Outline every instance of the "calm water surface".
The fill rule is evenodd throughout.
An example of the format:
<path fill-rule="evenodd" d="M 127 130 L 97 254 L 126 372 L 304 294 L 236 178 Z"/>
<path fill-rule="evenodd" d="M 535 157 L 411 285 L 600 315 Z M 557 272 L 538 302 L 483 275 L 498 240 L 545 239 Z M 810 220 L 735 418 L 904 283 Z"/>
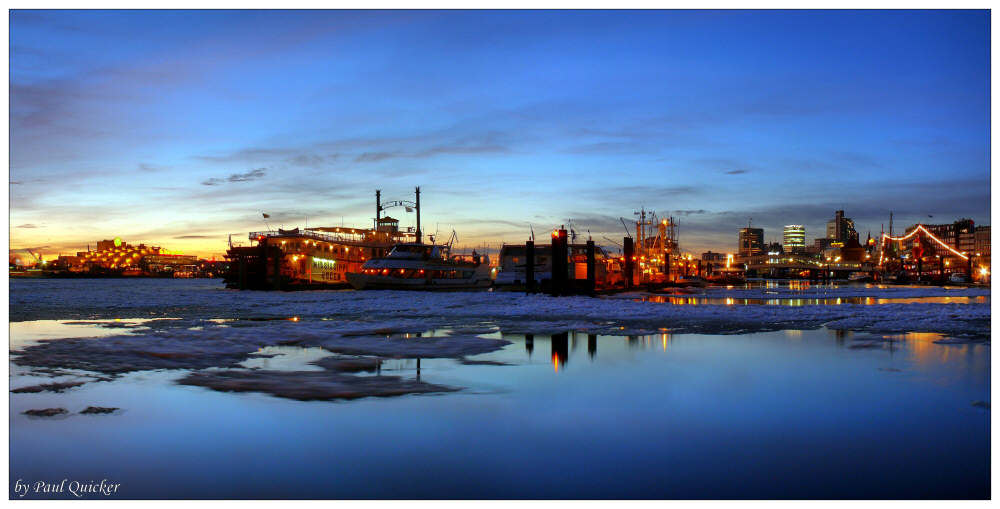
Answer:
<path fill-rule="evenodd" d="M 109 382 L 94 382 L 61 394 L 10 394 L 10 479 L 59 481 L 67 479 L 116 481 L 122 498 L 845 498 L 990 498 L 990 410 L 972 402 L 990 402 L 990 346 L 978 344 L 940 345 L 932 334 L 910 334 L 877 348 L 851 349 L 852 333 L 816 330 L 734 335 L 591 336 L 570 332 L 533 336 L 493 333 L 514 342 L 502 350 L 472 358 L 506 365 L 465 365 L 450 359 L 407 360 L 388 361 L 382 372 L 465 389 L 457 393 L 331 402 L 300 402 L 254 393 L 225 393 L 173 383 L 184 371 L 140 371 Z M 40 321 L 11 324 L 12 350 L 44 337 L 93 336 L 102 326 Z M 300 370 L 329 353 L 317 348 L 273 347 L 276 358 L 247 360 L 246 367 Z M 33 419 L 20 414 L 28 408 L 68 407 L 70 415 Z M 11 388 L 42 383 L 12 364 Z M 90 405 L 123 408 L 118 414 L 90 416 L 74 413 Z"/>

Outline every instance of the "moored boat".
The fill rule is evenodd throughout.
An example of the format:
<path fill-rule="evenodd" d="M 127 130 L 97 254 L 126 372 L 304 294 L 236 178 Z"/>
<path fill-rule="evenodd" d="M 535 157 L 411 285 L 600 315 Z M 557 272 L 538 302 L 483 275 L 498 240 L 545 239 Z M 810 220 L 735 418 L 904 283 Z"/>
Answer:
<path fill-rule="evenodd" d="M 871 273 L 867 272 L 852 272 L 848 278 L 848 282 L 865 283 L 874 282 L 874 278 L 872 277 Z"/>
<path fill-rule="evenodd" d="M 386 254 L 394 245 L 416 239 L 419 243 L 419 188 L 417 188 L 417 202 L 397 201 L 382 204 L 380 190 L 376 190 L 375 228 L 328 227 L 281 229 L 249 233 L 250 246 L 231 246 L 226 255 L 229 269 L 224 275 L 227 288 L 259 290 L 291 290 L 350 289 L 347 274 L 359 272 L 366 261 Z M 398 219 L 381 215 L 385 209 L 399 206 L 417 211 L 417 228 L 400 229 Z"/>
<path fill-rule="evenodd" d="M 700 276 L 678 276 L 675 282 L 675 286 L 690 287 L 705 287 L 705 282 Z"/>
<path fill-rule="evenodd" d="M 484 290 L 491 286 L 489 256 L 474 253 L 470 256 L 460 255 L 451 255 L 448 245 L 440 245 L 417 243 L 397 244 L 387 256 L 366 261 L 359 272 L 346 273 L 347 280 L 356 290 L 378 290 L 382 289 L 401 290 L 440 291 L 461 290 Z"/>
<path fill-rule="evenodd" d="M 526 273 L 526 244 L 509 244 L 502 247 L 498 256 L 499 265 L 493 285 L 497 290 L 524 291 L 527 282 Z M 595 245 L 595 286 L 599 289 L 609 288 L 622 282 L 620 260 L 609 257 L 606 251 L 600 246 Z M 552 280 L 552 246 L 541 244 L 534 247 L 533 271 L 536 289 L 541 289 L 543 280 Z M 567 251 L 567 280 L 586 280 L 587 276 L 586 244 L 569 244 Z"/>

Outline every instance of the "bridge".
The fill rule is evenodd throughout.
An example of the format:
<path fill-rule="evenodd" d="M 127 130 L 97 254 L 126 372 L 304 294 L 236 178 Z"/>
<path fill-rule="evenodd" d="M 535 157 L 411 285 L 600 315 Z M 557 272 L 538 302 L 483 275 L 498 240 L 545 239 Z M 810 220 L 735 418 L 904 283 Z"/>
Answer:
<path fill-rule="evenodd" d="M 777 269 L 808 270 L 828 270 L 834 272 L 874 271 L 874 264 L 870 262 L 845 262 L 838 259 L 829 260 L 807 256 L 791 254 L 764 254 L 740 258 L 740 263 L 745 264 L 748 270 L 755 269 L 759 271 Z"/>

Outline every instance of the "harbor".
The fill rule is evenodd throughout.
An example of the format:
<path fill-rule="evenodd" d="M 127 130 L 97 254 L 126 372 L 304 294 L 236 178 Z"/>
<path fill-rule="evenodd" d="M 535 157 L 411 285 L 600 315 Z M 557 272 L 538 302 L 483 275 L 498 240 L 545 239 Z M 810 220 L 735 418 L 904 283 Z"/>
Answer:
<path fill-rule="evenodd" d="M 234 501 L 242 505 L 325 500 L 350 507 L 383 501 L 422 505 L 487 500 L 595 505 L 710 502 L 990 500 L 992 496 L 991 15 L 990 9 L 581 9 L 555 8 L 398 9 L 9 9 L 8 430 L 9 499 L 37 501 Z"/>

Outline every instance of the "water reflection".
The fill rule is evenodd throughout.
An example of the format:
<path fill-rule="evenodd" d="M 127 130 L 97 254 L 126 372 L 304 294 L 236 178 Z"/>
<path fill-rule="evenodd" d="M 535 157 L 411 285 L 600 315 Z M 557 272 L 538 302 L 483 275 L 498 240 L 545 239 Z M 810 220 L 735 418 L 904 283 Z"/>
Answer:
<path fill-rule="evenodd" d="M 474 358 L 481 364 L 465 364 L 453 359 L 391 359 L 385 368 L 398 374 L 464 389 L 438 397 L 366 398 L 343 404 L 295 401 L 257 395 L 196 391 L 175 385 L 176 372 L 143 372 L 58 394 L 10 395 L 10 476 L 114 476 L 134 497 L 207 498 L 247 494 L 256 498 L 616 498 L 676 499 L 707 498 L 989 498 L 989 410 L 972 402 L 990 401 L 990 346 L 935 344 L 938 334 L 885 335 L 885 348 L 851 350 L 848 345 L 877 335 L 820 329 L 735 335 L 657 334 L 627 337 L 564 330 L 549 334 L 494 333 L 514 344 Z M 62 406 L 75 415 L 62 421 L 29 421 L 20 411 Z M 124 408 L 115 419 L 86 419 L 74 413 L 89 405 Z M 324 352 L 292 347 L 261 351 L 304 359 Z M 530 362 L 535 344 L 552 357 Z M 220 492 L 218 486 L 237 486 L 239 491 Z M 315 437 L 335 437 L 316 447 Z M 162 458 L 151 468 L 147 457 Z"/>
<path fill-rule="evenodd" d="M 69 321 L 65 320 L 41 320 L 17 322 L 9 322 L 9 348 L 11 352 L 19 351 L 28 346 L 35 344 L 41 340 L 71 338 L 100 337 L 127 334 L 141 327 L 154 319 L 115 319 L 108 320 Z M 167 320 L 160 317 L 158 320 Z"/>
<path fill-rule="evenodd" d="M 920 297 L 898 298 L 852 297 L 810 298 L 785 297 L 765 299 L 756 298 L 710 297 L 663 295 L 648 295 L 636 301 L 664 303 L 676 305 L 756 305 L 789 306 L 831 305 L 852 304 L 874 305 L 889 304 L 932 303 L 956 304 L 989 303 L 991 299 L 987 296 L 961 297 Z"/>
<path fill-rule="evenodd" d="M 551 335 L 551 343 L 552 361 L 556 372 L 558 372 L 560 365 L 565 366 L 569 357 L 568 340 L 569 333 L 559 333 Z"/>

